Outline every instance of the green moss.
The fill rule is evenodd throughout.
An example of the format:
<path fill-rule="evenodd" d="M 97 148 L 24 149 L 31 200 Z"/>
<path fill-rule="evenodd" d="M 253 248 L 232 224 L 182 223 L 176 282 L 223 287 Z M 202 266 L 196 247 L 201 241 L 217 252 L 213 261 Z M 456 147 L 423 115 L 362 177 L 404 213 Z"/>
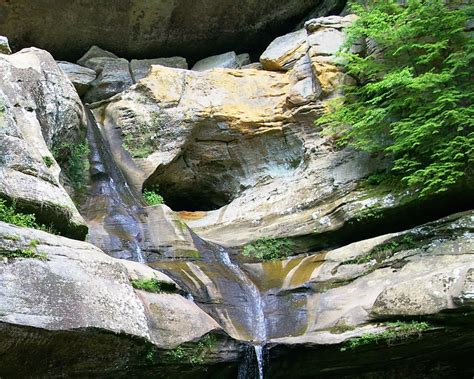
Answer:
<path fill-rule="evenodd" d="M 123 135 L 122 140 L 124 148 L 129 151 L 133 158 L 146 158 L 159 148 L 159 134 L 161 129 L 165 128 L 167 121 L 163 119 L 164 116 L 156 112 L 152 112 L 148 122 L 140 122 L 136 124 L 133 133 L 130 133 Z"/>
<path fill-rule="evenodd" d="M 44 252 L 36 250 L 39 242 L 38 240 L 31 240 L 27 247 L 18 249 L 6 250 L 8 249 L 0 249 L 0 256 L 9 259 L 16 259 L 25 258 L 36 259 L 44 261 L 48 259 L 47 254 Z"/>
<path fill-rule="evenodd" d="M 396 254 L 398 252 L 404 250 L 415 248 L 417 244 L 413 236 L 409 234 L 407 234 L 399 238 L 394 238 L 389 241 L 377 246 L 369 252 L 353 259 L 347 260 L 341 263 L 342 265 L 353 264 L 362 264 L 367 263 L 373 261 L 380 263 Z"/>
<path fill-rule="evenodd" d="M 419 322 L 415 321 L 409 322 L 402 322 L 399 321 L 391 323 L 386 323 L 387 329 L 379 333 L 365 333 L 358 337 L 352 338 L 344 342 L 341 351 L 355 349 L 364 345 L 377 344 L 380 342 L 390 345 L 396 342 L 400 342 L 415 337 L 420 337 L 423 331 L 428 329 L 432 326 L 426 322 Z"/>
<path fill-rule="evenodd" d="M 50 156 L 44 156 L 42 157 L 43 161 L 48 168 L 50 168 L 54 163 L 54 161 L 52 157 Z"/>
<path fill-rule="evenodd" d="M 85 138 L 83 140 L 75 143 L 71 142 L 65 142 L 61 144 L 53 149 L 53 155 L 64 171 L 65 175 L 70 179 L 73 187 L 77 191 L 84 191 L 86 184 L 86 180 L 89 168 L 89 160 L 88 158 L 90 151 L 88 144 Z"/>
<path fill-rule="evenodd" d="M 130 281 L 132 285 L 135 289 L 143 290 L 148 292 L 157 293 L 172 292 L 176 292 L 177 288 L 173 283 L 163 282 L 153 278 L 154 279 L 135 279 Z"/>
<path fill-rule="evenodd" d="M 205 363 L 205 359 L 208 354 L 213 350 L 217 344 L 217 340 L 215 336 L 211 335 L 206 335 L 195 345 L 190 347 L 183 345 L 181 345 L 165 353 L 165 360 L 169 363 L 185 363 L 193 365 L 201 365 Z"/>
<path fill-rule="evenodd" d="M 292 255 L 294 251 L 294 246 L 292 242 L 287 238 L 262 238 L 246 245 L 241 253 L 245 256 L 252 256 L 258 259 L 265 260 L 273 260 L 284 259 Z"/>
<path fill-rule="evenodd" d="M 164 204 L 164 200 L 163 198 L 159 193 L 159 186 L 155 186 L 149 189 L 145 189 L 143 193 L 143 196 L 147 205 L 152 206 L 157 205 Z"/>

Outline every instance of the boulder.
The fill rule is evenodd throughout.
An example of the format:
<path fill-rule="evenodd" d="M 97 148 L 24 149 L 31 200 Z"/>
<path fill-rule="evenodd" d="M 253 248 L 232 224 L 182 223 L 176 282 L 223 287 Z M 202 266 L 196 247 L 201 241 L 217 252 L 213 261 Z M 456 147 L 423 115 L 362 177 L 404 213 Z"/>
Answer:
<path fill-rule="evenodd" d="M 0 54 L 10 54 L 12 53 L 10 48 L 8 38 L 3 36 L 0 36 Z"/>
<path fill-rule="evenodd" d="M 114 58 L 118 59 L 119 57 L 113 53 L 103 49 L 96 45 L 92 45 L 82 57 L 78 59 L 77 64 L 81 65 L 82 66 L 86 66 L 88 61 L 91 59 L 96 58 Z"/>
<path fill-rule="evenodd" d="M 195 354 L 201 354 L 201 364 L 236 360 L 240 348 L 223 334 L 219 325 L 193 302 L 177 294 L 163 293 L 152 293 L 133 289 L 130 279 L 154 277 L 168 283 L 174 283 L 169 277 L 144 265 L 114 259 L 88 243 L 68 239 L 36 230 L 16 227 L 0 222 L 0 302 L 1 306 L 0 329 L 2 337 L 0 365 L 0 374 L 9 376 L 14 372 L 18 375 L 33 375 L 54 376 L 67 374 L 80 376 L 109 375 L 119 369 L 123 372 L 135 370 L 143 375 L 148 366 L 154 366 L 168 357 L 168 364 L 160 369 L 160 373 L 165 372 L 174 365 L 188 364 L 184 355 L 181 361 L 169 361 L 169 350 L 186 342 Z M 196 342 L 210 333 L 218 333 L 214 346 L 206 347 L 206 351 Z M 21 361 L 14 356 L 21 351 L 32 351 L 34 358 L 22 357 Z M 35 358 L 43 354 L 48 354 L 47 364 Z M 74 346 L 75 354 L 71 353 L 64 341 Z M 26 251 L 30 252 L 29 258 L 20 257 Z M 96 355 L 101 357 L 101 364 L 97 363 Z M 114 353 L 119 345 L 121 354 Z M 9 256 L 16 252 L 16 258 Z"/>
<path fill-rule="evenodd" d="M 58 60 L 74 61 L 79 57 L 93 44 L 98 44 L 104 48 L 126 58 L 149 57 L 157 56 L 157 51 L 162 56 L 178 55 L 197 59 L 230 50 L 256 52 L 263 48 L 276 36 L 292 29 L 296 20 L 302 19 L 319 4 L 333 3 L 333 0 L 294 0 L 290 2 L 286 0 L 246 0 L 239 2 L 232 0 L 205 0 L 193 3 L 188 0 L 164 1 L 129 0 L 120 4 L 106 0 L 84 0 L 78 3 L 72 3 L 66 8 L 57 0 L 36 0 L 33 5 L 30 0 L 16 0 L 0 4 L 2 32 L 15 42 L 15 50 L 33 45 L 50 51 Z M 315 17 L 325 15 L 318 13 Z"/>
<path fill-rule="evenodd" d="M 130 72 L 129 63 L 126 59 L 120 58 L 111 53 L 93 45 L 86 54 L 78 60 L 78 64 L 88 68 L 94 70 L 97 76 L 95 80 L 90 83 L 92 88 L 84 95 L 84 101 L 88 103 L 92 103 L 106 99 L 123 91 L 129 88 L 133 83 L 132 77 Z"/>
<path fill-rule="evenodd" d="M 250 55 L 246 53 L 241 54 L 237 55 L 237 59 L 238 67 L 241 68 L 244 66 L 251 64 Z"/>
<path fill-rule="evenodd" d="M 213 69 L 218 68 L 239 68 L 239 61 L 234 51 L 230 52 L 205 58 L 195 63 L 195 64 L 192 68 L 193 71 L 204 71 Z"/>
<path fill-rule="evenodd" d="M 307 37 L 307 33 L 305 29 L 302 29 L 277 38 L 272 42 L 260 57 L 260 62 L 266 70 L 287 71 L 293 67 L 297 60 L 307 53 L 307 46 L 306 41 Z"/>
<path fill-rule="evenodd" d="M 375 323 L 379 320 L 399 320 L 404 318 L 439 315 L 446 311 L 462 313 L 472 306 L 469 296 L 472 291 L 472 272 L 474 265 L 474 240 L 472 234 L 474 226 L 473 211 L 461 213 L 400 233 L 385 235 L 355 243 L 330 251 L 282 261 L 246 264 L 245 268 L 262 292 L 267 318 L 267 331 L 274 339 L 300 335 L 300 339 L 323 344 L 342 342 L 322 339 L 317 332 L 345 325 L 347 330 L 358 328 L 370 322 Z"/>
<path fill-rule="evenodd" d="M 188 69 L 188 65 L 186 59 L 181 57 L 171 57 L 167 58 L 146 59 L 138 60 L 131 60 L 130 64 L 130 68 L 134 83 L 141 79 L 147 76 L 150 70 L 152 65 L 160 65 L 168 67 L 179 68 L 184 69 Z"/>
<path fill-rule="evenodd" d="M 69 62 L 59 61 L 58 64 L 61 69 L 66 75 L 73 84 L 77 91 L 79 96 L 83 96 L 91 87 L 91 83 L 96 79 L 96 73 L 94 70 L 75 64 Z"/>
<path fill-rule="evenodd" d="M 50 150 L 65 140 L 77 140 L 85 124 L 83 109 L 80 99 L 71 83 L 60 69 L 50 54 L 44 51 L 32 48 L 23 50 L 13 55 L 1 55 L 0 60 L 0 75 L 3 79 L 0 84 L 0 101 L 2 105 L 0 116 L 2 127 L 0 131 L 0 196 L 16 203 L 19 208 L 36 215 L 38 222 L 51 225 L 66 235 L 83 238 L 87 232 L 87 228 L 75 205 L 61 184 L 59 178 L 61 170 Z"/>

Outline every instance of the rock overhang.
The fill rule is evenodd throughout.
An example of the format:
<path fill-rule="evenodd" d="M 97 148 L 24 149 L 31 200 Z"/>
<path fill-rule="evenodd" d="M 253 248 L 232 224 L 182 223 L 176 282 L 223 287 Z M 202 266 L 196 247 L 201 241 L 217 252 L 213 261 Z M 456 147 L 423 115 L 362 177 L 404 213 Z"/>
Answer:
<path fill-rule="evenodd" d="M 0 34 L 9 37 L 14 50 L 33 45 L 48 50 L 58 59 L 75 61 L 92 45 L 96 44 L 127 58 L 137 58 L 174 55 L 180 55 L 196 59 L 234 49 L 239 52 L 257 51 L 265 47 L 274 37 L 294 28 L 296 24 L 317 7 L 327 2 L 331 6 L 323 12 L 339 11 L 346 1 L 310 0 L 277 1 L 245 0 L 237 2 L 230 0 L 171 1 L 163 0 L 156 1 L 134 0 L 89 0 L 62 2 L 51 0 L 17 0 L 13 2 L 1 0 L 0 5 Z"/>

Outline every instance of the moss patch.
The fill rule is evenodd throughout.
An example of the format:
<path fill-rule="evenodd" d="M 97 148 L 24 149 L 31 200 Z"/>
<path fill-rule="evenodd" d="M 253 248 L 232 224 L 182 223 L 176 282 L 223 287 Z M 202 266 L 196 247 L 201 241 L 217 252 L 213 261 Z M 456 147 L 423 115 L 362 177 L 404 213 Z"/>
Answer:
<path fill-rule="evenodd" d="M 136 279 L 129 281 L 135 289 L 143 290 L 148 292 L 157 293 L 173 293 L 177 291 L 176 285 L 167 282 L 163 282 L 153 278 L 154 279 Z"/>

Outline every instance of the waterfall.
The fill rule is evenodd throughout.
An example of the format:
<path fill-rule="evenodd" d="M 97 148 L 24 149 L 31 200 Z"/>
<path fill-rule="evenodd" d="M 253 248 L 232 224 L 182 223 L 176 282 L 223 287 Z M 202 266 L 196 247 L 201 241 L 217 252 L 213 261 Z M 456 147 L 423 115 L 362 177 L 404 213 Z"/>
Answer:
<path fill-rule="evenodd" d="M 261 345 L 254 345 L 254 348 L 258 366 L 259 379 L 263 379 L 264 377 L 264 373 L 263 368 L 264 370 L 263 363 L 263 346 Z"/>
<path fill-rule="evenodd" d="M 154 262 L 153 267 L 163 270 L 174 279 L 188 292 L 187 299 L 193 301 L 219 322 L 231 321 L 228 325 L 235 332 L 237 338 L 251 342 L 239 372 L 239 378 L 252 379 L 258 377 L 263 379 L 264 371 L 264 348 L 267 338 L 263 301 L 259 290 L 255 284 L 237 264 L 233 263 L 227 250 L 223 247 L 203 240 L 190 231 L 200 255 L 200 259 L 196 261 L 192 260 L 183 264 L 183 260 L 175 263 L 181 268 L 173 270 L 173 261 L 165 259 L 161 262 Z M 108 141 L 103 135 L 91 112 L 87 109 L 88 121 L 88 132 L 87 136 L 90 148 L 91 179 L 90 194 L 84 207 L 90 228 L 89 240 L 110 255 L 120 258 L 133 259 L 141 263 L 147 263 L 143 249 L 145 245 L 145 234 L 147 222 L 147 213 L 141 199 L 141 194 L 136 194 L 128 184 L 126 178 L 113 158 Z M 208 294 L 207 287 L 201 292 L 199 287 L 212 283 L 218 294 L 224 300 L 223 304 L 206 300 L 203 294 Z M 200 276 L 208 280 L 200 284 L 194 280 Z M 234 320 L 239 327 L 238 331 L 230 325 Z"/>
<path fill-rule="evenodd" d="M 255 344 L 254 347 L 255 356 L 257 361 L 259 379 L 264 379 L 264 373 L 263 346 L 267 338 L 263 302 L 259 291 L 255 284 L 251 281 L 239 267 L 231 261 L 230 257 L 226 249 L 220 246 L 219 250 L 222 261 L 229 268 L 247 285 L 254 305 L 253 308 L 252 316 L 254 316 L 255 324 L 254 322 L 256 341 L 260 344 Z"/>
<path fill-rule="evenodd" d="M 88 123 L 87 138 L 90 150 L 90 167 L 91 183 L 87 201 L 83 208 L 86 210 L 85 218 L 89 221 L 89 241 L 111 255 L 120 258 L 133 259 L 142 263 L 146 262 L 141 245 L 143 239 L 142 222 L 140 218 L 144 211 L 139 194 L 133 193 L 122 172 L 116 164 L 111 154 L 109 144 L 102 134 L 91 111 L 86 107 L 86 111 Z"/>
<path fill-rule="evenodd" d="M 250 315 L 255 322 L 253 323 L 256 341 L 261 343 L 266 341 L 267 336 L 265 323 L 264 310 L 261 296 L 259 291 L 255 284 L 251 281 L 239 267 L 231 261 L 230 257 L 226 249 L 219 245 L 219 254 L 224 264 L 240 279 L 242 283 L 245 283 L 253 304 L 252 315 Z"/>

